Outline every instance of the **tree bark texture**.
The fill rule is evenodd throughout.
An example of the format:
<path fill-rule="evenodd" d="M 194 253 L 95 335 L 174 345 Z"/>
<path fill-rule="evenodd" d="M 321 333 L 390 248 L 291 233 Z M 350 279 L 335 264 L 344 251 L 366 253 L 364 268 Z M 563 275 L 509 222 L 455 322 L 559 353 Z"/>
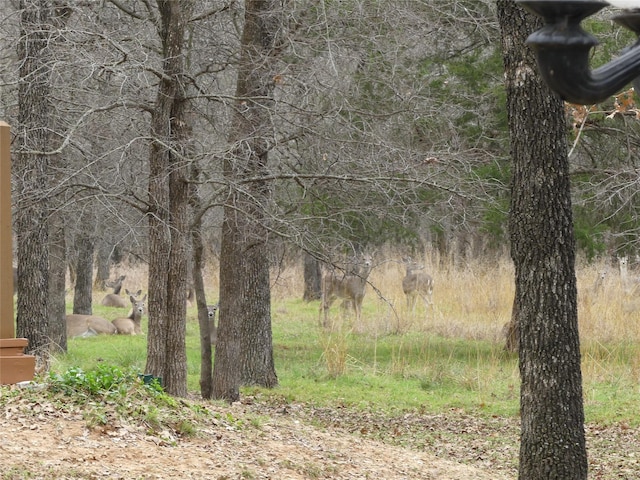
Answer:
<path fill-rule="evenodd" d="M 305 252 L 304 257 L 303 278 L 304 276 L 304 287 L 303 300 L 308 302 L 309 301 L 319 300 L 322 295 L 322 271 L 320 262 L 313 256 Z"/>
<path fill-rule="evenodd" d="M 245 21 L 241 43 L 242 49 L 237 81 L 236 95 L 238 99 L 233 115 L 230 139 L 233 146 L 232 153 L 224 162 L 224 174 L 231 188 L 224 210 L 221 248 L 219 325 L 214 364 L 214 397 L 233 401 L 239 398 L 239 384 L 258 385 L 270 388 L 278 385 L 274 364 L 271 326 L 267 212 L 271 197 L 269 185 L 258 178 L 268 173 L 268 153 L 273 135 L 269 113 L 273 103 L 274 73 L 273 66 L 276 34 L 280 27 L 281 3 L 274 1 L 249 0 L 245 2 Z M 242 181 L 249 177 L 254 178 L 251 182 Z"/>
<path fill-rule="evenodd" d="M 520 480 L 582 480 L 587 478 L 587 460 L 585 443 L 575 269 L 575 242 L 572 224 L 569 171 L 563 102 L 549 91 L 539 77 L 532 53 L 524 44 L 526 37 L 539 26 L 539 22 L 511 1 L 498 1 L 506 77 L 507 104 L 513 162 L 510 228 L 513 261 L 515 265 L 521 387 L 521 438 L 519 476 Z"/>
<path fill-rule="evenodd" d="M 18 57 L 21 63 L 18 95 L 19 111 L 19 123 L 16 129 L 18 140 L 18 148 L 14 170 L 18 181 L 16 187 L 17 192 L 16 219 L 15 223 L 18 249 L 18 269 L 17 336 L 28 338 L 27 353 L 36 355 L 39 367 L 47 368 L 49 359 L 48 276 L 49 267 L 48 226 L 47 218 L 49 213 L 44 190 L 48 188 L 49 162 L 48 152 L 51 139 L 50 129 L 51 53 L 49 49 L 51 22 L 50 2 L 43 0 L 33 1 L 21 1 L 21 37 L 18 47 Z"/>
<path fill-rule="evenodd" d="M 75 246 L 77 250 L 76 277 L 73 304 L 73 314 L 92 315 L 92 300 L 93 274 L 94 238 L 81 231 L 79 235 L 76 239 Z"/>
<path fill-rule="evenodd" d="M 111 256 L 112 246 L 103 239 L 98 242 L 98 246 L 96 250 L 96 272 L 93 287 L 96 290 L 104 292 L 107 288 L 105 283 L 109 280 L 111 261 Z"/>
<path fill-rule="evenodd" d="M 177 396 L 187 396 L 186 329 L 186 299 L 187 261 L 189 240 L 188 209 L 188 167 L 185 155 L 185 144 L 190 135 L 186 115 L 185 83 L 183 50 L 185 29 L 191 9 L 192 1 L 157 1 L 160 15 L 159 30 L 163 51 L 163 75 L 159 83 L 158 93 L 152 117 L 152 141 L 150 155 L 149 200 L 151 204 L 149 217 L 150 233 L 149 294 L 149 324 L 146 373 L 161 377 L 166 391 Z"/>
<path fill-rule="evenodd" d="M 65 296 L 66 276 L 66 247 L 64 229 L 64 222 L 62 216 L 59 212 L 53 212 L 49 219 L 50 258 L 49 281 L 49 326 L 52 350 L 62 352 L 67 352 L 66 316 L 66 300 Z"/>
<path fill-rule="evenodd" d="M 198 314 L 201 358 L 200 369 L 200 390 L 202 398 L 210 400 L 213 396 L 212 332 L 212 326 L 209 320 L 203 275 L 205 263 L 202 218 L 203 213 L 199 193 L 195 185 L 200 174 L 197 164 L 192 165 L 192 177 L 194 181 L 190 189 L 190 202 L 193 212 L 191 230 L 193 265 L 192 277 Z"/>

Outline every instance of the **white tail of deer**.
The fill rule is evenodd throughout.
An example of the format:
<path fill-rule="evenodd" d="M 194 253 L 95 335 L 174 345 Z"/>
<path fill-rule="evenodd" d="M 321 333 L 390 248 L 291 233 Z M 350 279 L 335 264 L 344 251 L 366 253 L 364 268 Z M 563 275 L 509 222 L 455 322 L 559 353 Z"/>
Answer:
<path fill-rule="evenodd" d="M 145 312 L 145 302 L 147 298 L 147 294 L 141 299 L 137 299 L 131 294 L 129 298 L 132 306 L 132 310 L 128 317 L 124 318 L 115 318 L 112 322 L 116 329 L 116 334 L 127 335 L 138 335 L 143 334 L 141 327 L 141 319 Z"/>
<path fill-rule="evenodd" d="M 425 272 L 417 271 L 425 268 L 410 258 L 402 258 L 406 269 L 406 274 L 402 281 L 402 288 L 407 300 L 407 307 L 410 311 L 414 311 L 418 296 L 422 298 L 427 306 L 434 304 L 432 299 L 434 283 L 433 278 Z"/>
<path fill-rule="evenodd" d="M 108 320 L 98 316 L 75 314 L 70 314 L 66 316 L 66 329 L 68 338 L 93 336 L 103 334 L 116 334 L 116 327 Z"/>
<path fill-rule="evenodd" d="M 352 274 L 328 273 L 323 278 L 321 307 L 320 312 L 323 313 L 323 327 L 329 328 L 328 315 L 328 311 L 332 304 L 337 298 L 341 298 L 347 301 L 352 305 L 355 312 L 357 322 L 359 323 L 361 316 L 362 304 L 365 292 L 368 277 L 373 267 L 373 259 L 371 255 L 363 255 L 361 260 L 354 272 Z"/>

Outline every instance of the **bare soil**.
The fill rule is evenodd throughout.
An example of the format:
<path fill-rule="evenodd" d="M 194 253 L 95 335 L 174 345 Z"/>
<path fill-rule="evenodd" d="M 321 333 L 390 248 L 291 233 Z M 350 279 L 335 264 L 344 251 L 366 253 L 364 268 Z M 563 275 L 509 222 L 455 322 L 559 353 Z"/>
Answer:
<path fill-rule="evenodd" d="M 90 428 L 80 411 L 62 411 L 50 404 L 8 405 L 0 412 L 0 463 L 2 480 L 31 479 L 291 479 L 377 479 L 502 480 L 517 478 L 518 427 L 516 419 L 480 419 L 455 411 L 440 415 L 406 414 L 394 419 L 345 409 L 316 409 L 303 405 L 269 405 L 247 401 L 230 406 L 216 403 L 202 403 L 203 407 L 213 413 L 192 435 L 180 436 L 173 430 L 150 432 L 146 425 L 130 424 L 122 420 L 112 420 L 101 426 Z M 609 428 L 589 428 L 592 479 L 640 479 L 640 430 L 618 426 Z"/>

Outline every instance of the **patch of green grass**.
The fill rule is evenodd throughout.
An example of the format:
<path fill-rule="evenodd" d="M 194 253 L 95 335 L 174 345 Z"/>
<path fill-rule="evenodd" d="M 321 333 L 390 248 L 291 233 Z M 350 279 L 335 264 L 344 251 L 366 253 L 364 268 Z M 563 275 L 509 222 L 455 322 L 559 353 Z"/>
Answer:
<path fill-rule="evenodd" d="M 455 409 L 479 415 L 516 417 L 519 410 L 519 373 L 516 355 L 504 353 L 502 339 L 490 333 L 509 316 L 496 311 L 496 305 L 506 303 L 507 312 L 511 301 L 509 295 L 499 296 L 493 292 L 483 292 L 473 297 L 440 306 L 437 313 L 427 316 L 427 320 L 396 318 L 393 322 L 405 322 L 407 329 L 386 328 L 388 307 L 371 301 L 365 305 L 365 324 L 356 329 L 352 324 L 353 320 L 336 305 L 330 311 L 331 318 L 343 320 L 342 328 L 327 333 L 319 327 L 318 302 L 307 303 L 297 299 L 274 299 L 272 313 L 275 364 L 280 386 L 272 390 L 245 388 L 242 393 L 289 402 L 302 402 L 320 406 L 349 407 L 396 413 L 408 410 L 435 413 Z M 583 342 L 583 367 L 586 417 L 590 421 L 601 423 L 626 422 L 633 426 L 640 423 L 637 413 L 638 380 L 640 376 L 640 347 L 634 342 Z M 102 365 L 114 365 L 124 370 L 143 371 L 146 361 L 146 336 L 100 336 L 69 340 L 68 353 L 55 357 L 51 371 L 59 373 L 78 367 L 85 371 L 100 369 Z M 195 308 L 188 311 L 187 340 L 188 389 L 195 392 L 199 391 L 200 345 Z M 150 425 L 158 424 L 158 411 L 150 408 L 141 415 L 147 416 Z M 191 428 L 188 422 L 175 428 L 189 434 Z M 477 321 L 483 307 L 488 314 L 483 323 Z"/>
<path fill-rule="evenodd" d="M 0 480 L 24 480 L 34 478 L 36 476 L 24 467 L 20 467 L 8 466 L 0 475 Z"/>

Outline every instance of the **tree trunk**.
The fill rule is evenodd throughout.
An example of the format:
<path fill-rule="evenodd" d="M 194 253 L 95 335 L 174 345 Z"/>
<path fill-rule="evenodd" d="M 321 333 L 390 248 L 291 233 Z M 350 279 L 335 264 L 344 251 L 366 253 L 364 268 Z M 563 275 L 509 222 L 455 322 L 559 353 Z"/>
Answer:
<path fill-rule="evenodd" d="M 108 244 L 105 240 L 99 240 L 98 245 L 96 259 L 96 273 L 93 286 L 95 290 L 103 292 L 107 290 L 106 283 L 109 279 L 110 274 L 111 256 L 112 246 Z"/>
<path fill-rule="evenodd" d="M 193 222 L 191 227 L 192 249 L 193 265 L 192 276 L 198 315 L 200 338 L 201 361 L 200 370 L 200 390 L 202 398 L 210 400 L 213 396 L 212 337 L 214 327 L 209 320 L 203 277 L 203 272 L 205 264 L 205 253 L 202 231 L 202 209 L 199 194 L 195 185 L 198 180 L 200 173 L 198 166 L 194 163 L 192 167 L 192 178 L 194 182 L 191 187 L 190 200 Z"/>
<path fill-rule="evenodd" d="M 511 320 L 507 323 L 503 329 L 503 333 L 505 337 L 505 350 L 511 352 L 517 352 L 519 348 L 519 334 L 518 319 L 519 315 L 518 310 L 518 303 L 514 295 L 514 300 L 512 308 Z"/>
<path fill-rule="evenodd" d="M 320 299 L 322 294 L 322 287 L 321 282 L 322 278 L 321 263 L 316 258 L 306 252 L 304 255 L 304 271 L 303 275 L 304 279 L 304 289 L 303 300 L 308 302 Z"/>
<path fill-rule="evenodd" d="M 73 314 L 92 315 L 92 290 L 94 242 L 93 238 L 81 232 L 75 243 L 77 251 L 76 276 L 73 305 Z"/>
<path fill-rule="evenodd" d="M 49 220 L 50 259 L 49 282 L 49 326 L 52 348 L 54 351 L 67 352 L 66 315 L 66 300 L 65 296 L 66 278 L 66 250 L 64 230 L 64 223 L 60 212 L 54 212 Z"/>
<path fill-rule="evenodd" d="M 563 103 L 542 84 L 531 52 L 524 44 L 526 37 L 540 24 L 532 16 L 527 14 L 512 1 L 502 0 L 498 2 L 506 77 L 507 104 L 513 161 L 510 229 L 513 261 L 515 265 L 521 387 L 521 418 L 522 424 L 519 475 L 520 480 L 554 479 L 582 480 L 587 478 L 587 469 L 577 313 L 577 299 L 575 271 L 575 242 L 572 224 L 569 172 Z"/>
<path fill-rule="evenodd" d="M 219 324 L 214 366 L 214 397 L 234 401 L 239 398 L 239 383 L 260 385 L 270 388 L 278 384 L 274 365 L 271 327 L 267 216 L 265 210 L 269 204 L 271 193 L 265 180 L 243 183 L 243 191 L 231 190 L 224 208 L 220 272 L 220 299 Z M 279 28 L 280 3 L 275 1 L 247 0 L 245 4 L 245 21 L 242 39 L 242 50 L 238 74 L 236 95 L 240 100 L 233 115 L 230 139 L 233 144 L 233 158 L 225 158 L 224 173 L 229 185 L 237 185 L 246 177 L 258 178 L 267 174 L 269 139 L 272 135 L 269 111 L 272 105 L 274 71 L 272 67 L 276 34 Z"/>
<path fill-rule="evenodd" d="M 167 393 L 178 396 L 187 396 L 186 325 L 186 295 L 188 240 L 188 166 L 185 160 L 185 145 L 190 133 L 185 112 L 186 106 L 183 50 L 185 27 L 191 10 L 192 2 L 163 0 L 158 2 L 160 17 L 159 31 L 163 48 L 163 76 L 160 82 L 156 102 L 152 116 L 151 135 L 149 194 L 151 205 L 149 218 L 150 236 L 149 291 L 149 328 L 146 372 L 162 378 Z"/>
<path fill-rule="evenodd" d="M 221 240 L 220 263 L 220 297 L 219 301 L 217 341 L 215 349 L 213 375 L 213 399 L 223 399 L 231 403 L 239 400 L 239 391 L 241 380 L 240 370 L 238 366 L 241 354 L 240 327 L 239 323 L 242 318 L 242 306 L 241 301 L 235 293 L 242 291 L 243 285 L 240 276 L 244 273 L 237 270 L 241 256 L 238 252 L 235 244 L 238 224 L 233 224 L 234 215 L 238 217 L 238 213 L 232 206 L 225 206 Z"/>
<path fill-rule="evenodd" d="M 21 65 L 18 95 L 19 119 L 16 130 L 18 150 L 15 163 L 17 199 L 15 224 L 18 249 L 18 270 L 17 335 L 28 339 L 27 353 L 36 355 L 40 368 L 48 368 L 50 348 L 48 302 L 49 251 L 48 246 L 48 215 L 47 200 L 42 189 L 48 189 L 47 180 L 49 165 L 48 150 L 50 146 L 50 112 L 51 62 L 49 45 L 50 17 L 49 2 L 44 0 L 20 1 L 22 11 L 20 41 L 18 45 L 18 57 Z"/>

